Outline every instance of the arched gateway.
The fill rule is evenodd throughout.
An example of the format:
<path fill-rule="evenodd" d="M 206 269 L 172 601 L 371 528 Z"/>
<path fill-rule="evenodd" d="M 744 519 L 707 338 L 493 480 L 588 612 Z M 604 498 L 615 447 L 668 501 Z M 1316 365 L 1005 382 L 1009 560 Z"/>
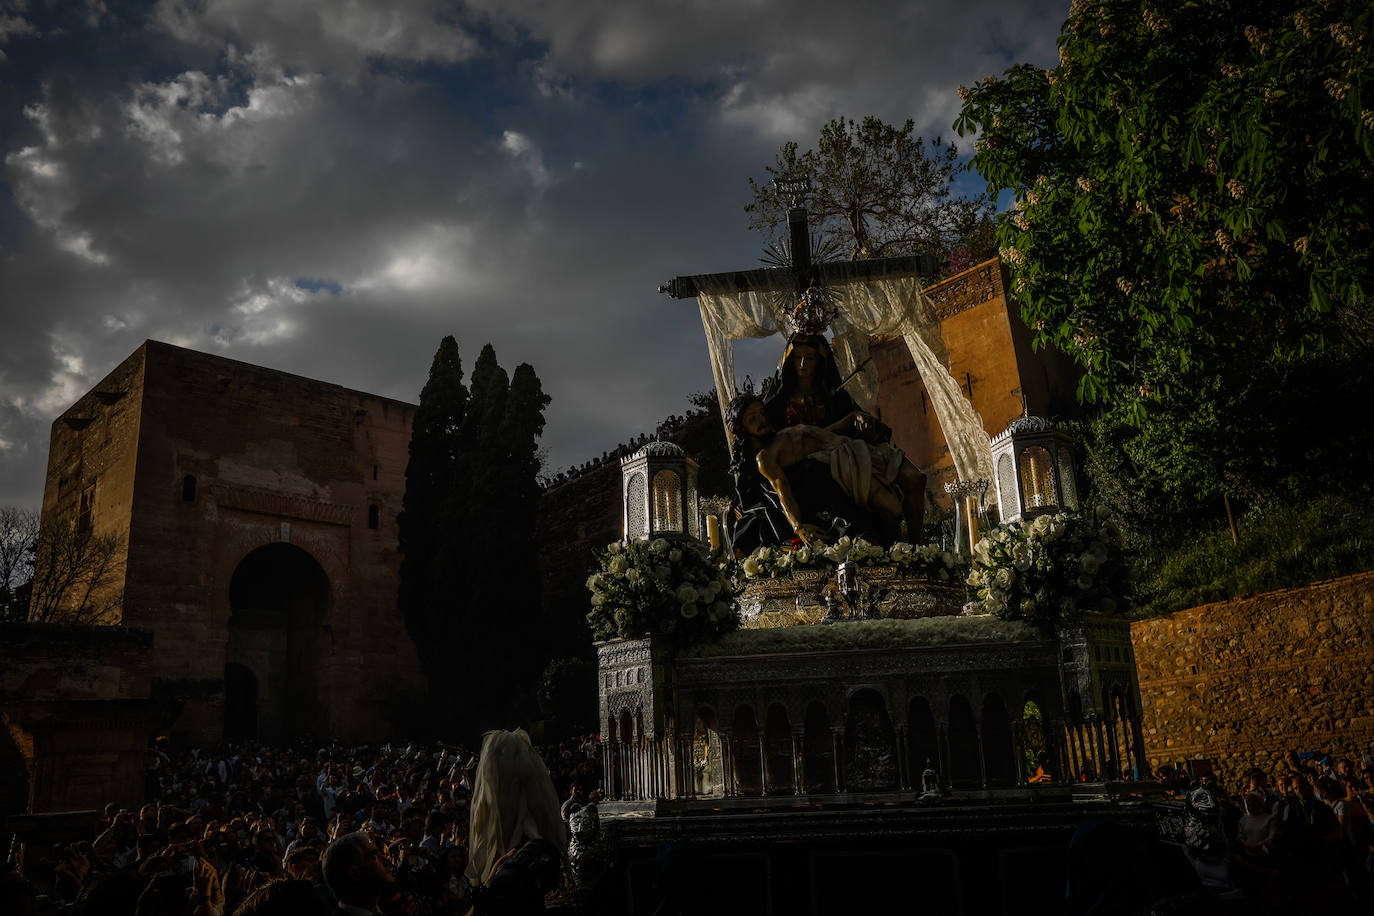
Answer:
<path fill-rule="evenodd" d="M 224 736 L 229 739 L 254 737 L 272 741 L 293 737 L 317 729 L 322 722 L 319 692 L 319 663 L 324 647 L 320 641 L 329 615 L 330 581 L 318 562 L 307 551 L 288 543 L 272 543 L 253 550 L 240 561 L 231 578 L 229 593 L 231 610 L 225 659 L 225 705 Z"/>

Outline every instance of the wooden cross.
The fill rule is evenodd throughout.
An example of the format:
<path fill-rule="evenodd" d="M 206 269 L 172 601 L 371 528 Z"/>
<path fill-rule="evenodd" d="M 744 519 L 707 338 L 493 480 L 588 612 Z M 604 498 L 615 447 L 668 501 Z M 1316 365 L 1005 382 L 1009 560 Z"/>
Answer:
<path fill-rule="evenodd" d="M 791 262 L 789 266 L 736 271 L 713 274 L 679 276 L 659 287 L 659 291 L 675 299 L 695 298 L 704 286 L 708 289 L 733 288 L 737 293 L 772 291 L 794 292 L 799 300 L 813 286 L 824 288 L 829 284 L 858 279 L 870 280 L 899 275 L 931 275 L 937 270 L 936 258 L 929 254 L 835 262 L 813 263 L 807 211 L 802 203 L 810 183 L 803 179 L 799 181 L 779 181 L 774 185 L 791 200 L 788 216 Z"/>

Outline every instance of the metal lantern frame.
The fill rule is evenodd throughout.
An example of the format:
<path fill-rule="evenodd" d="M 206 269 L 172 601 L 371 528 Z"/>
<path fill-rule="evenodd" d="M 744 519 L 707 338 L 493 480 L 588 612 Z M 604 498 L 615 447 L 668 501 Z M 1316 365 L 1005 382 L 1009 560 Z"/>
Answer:
<path fill-rule="evenodd" d="M 1070 436 L 1045 418 L 1024 416 L 1012 421 L 1004 432 L 993 438 L 991 446 L 996 477 L 996 491 L 1001 521 L 1007 523 L 1020 519 L 1029 520 L 1039 516 L 1079 507 L 1076 467 Z M 1044 449 L 1048 457 L 1048 486 L 1050 501 L 1031 506 L 1032 494 L 1027 494 L 1025 467 L 1034 462 L 1033 448 Z"/>
<path fill-rule="evenodd" d="M 654 441 L 621 460 L 622 484 L 623 535 L 626 540 L 662 536 L 700 537 L 700 522 L 698 508 L 698 464 L 676 445 L 665 441 Z"/>

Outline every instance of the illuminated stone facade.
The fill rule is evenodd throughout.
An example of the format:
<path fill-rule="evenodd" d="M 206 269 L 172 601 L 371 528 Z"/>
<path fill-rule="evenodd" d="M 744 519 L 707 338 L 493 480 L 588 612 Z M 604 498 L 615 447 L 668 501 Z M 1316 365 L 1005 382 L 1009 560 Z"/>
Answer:
<path fill-rule="evenodd" d="M 235 735 L 279 739 L 310 734 L 375 738 L 392 730 L 393 714 L 423 683 L 415 652 L 396 609 L 398 554 L 396 524 L 403 492 L 413 405 L 149 340 L 53 423 L 42 524 L 88 525 L 94 533 L 118 535 L 126 546 L 121 570 L 113 587 L 122 594 L 122 612 L 106 622 L 147 629 L 155 635 L 148 666 L 152 680 L 184 703 L 172 734 L 200 744 Z"/>

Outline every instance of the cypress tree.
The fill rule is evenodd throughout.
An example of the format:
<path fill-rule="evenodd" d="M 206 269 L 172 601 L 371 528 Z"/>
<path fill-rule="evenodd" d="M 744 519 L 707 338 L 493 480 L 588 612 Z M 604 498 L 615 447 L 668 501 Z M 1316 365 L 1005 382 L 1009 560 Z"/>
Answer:
<path fill-rule="evenodd" d="M 454 583 L 462 581 L 461 556 L 454 548 L 454 505 L 449 496 L 457 470 L 456 463 L 461 451 L 461 436 L 469 395 L 463 383 L 461 362 L 454 337 L 445 336 L 436 353 L 413 420 L 402 510 L 398 518 L 398 540 L 402 558 L 399 576 L 398 604 L 430 683 L 432 695 L 447 688 L 445 649 L 452 635 Z"/>
<path fill-rule="evenodd" d="M 414 424 L 401 529 L 403 554 L 400 602 L 430 680 L 432 709 L 436 722 L 460 739 L 474 737 L 484 726 L 510 726 L 514 717 L 531 703 L 535 681 L 547 657 L 536 637 L 540 589 L 533 534 L 539 496 L 537 439 L 544 429 L 543 411 L 550 401 L 532 367 L 522 363 L 510 380 L 489 343 L 474 364 L 469 388 L 464 388 L 454 339 L 445 337 L 422 395 Z"/>
<path fill-rule="evenodd" d="M 537 441 L 545 426 L 544 410 L 552 400 L 544 391 L 532 366 L 523 363 L 515 369 L 497 439 L 503 459 L 501 488 L 506 498 L 506 506 L 502 516 L 502 541 L 517 548 L 508 553 L 505 573 L 509 586 L 507 596 L 508 612 L 504 617 L 504 627 L 512 640 L 524 632 L 527 647 L 518 662 L 518 671 L 533 686 L 549 656 L 549 647 L 527 639 L 530 632 L 547 633 L 539 627 L 541 578 L 534 538 L 540 493 L 538 478 L 540 467 Z"/>

